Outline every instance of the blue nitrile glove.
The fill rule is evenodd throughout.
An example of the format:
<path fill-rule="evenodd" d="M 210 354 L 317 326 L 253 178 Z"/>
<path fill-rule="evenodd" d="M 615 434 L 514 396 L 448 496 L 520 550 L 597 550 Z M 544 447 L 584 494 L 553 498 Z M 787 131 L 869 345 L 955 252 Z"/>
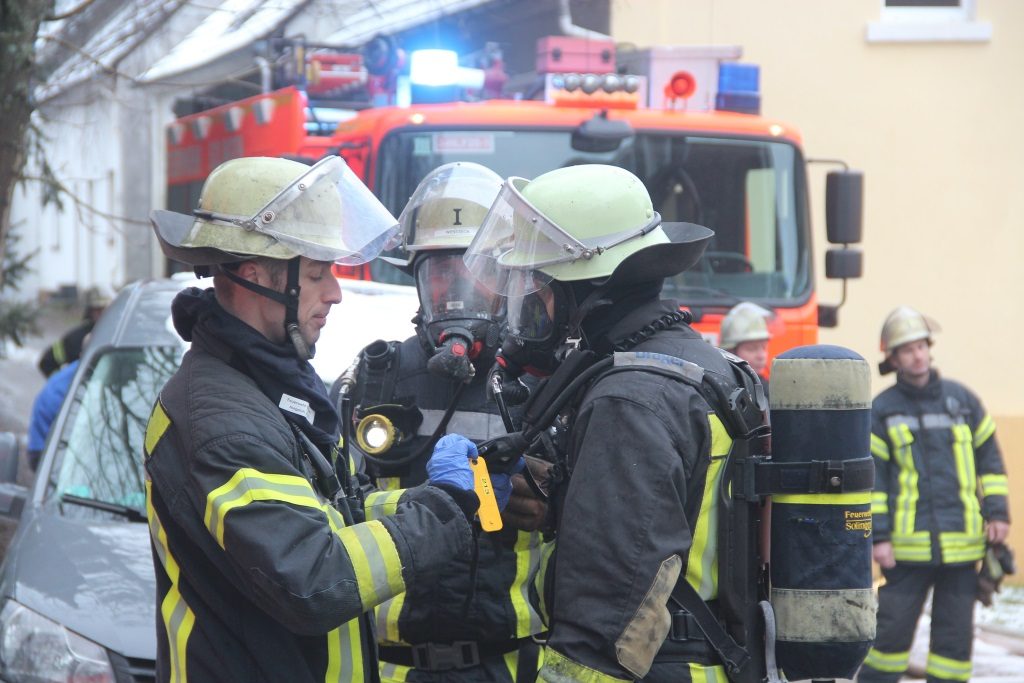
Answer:
<path fill-rule="evenodd" d="M 438 441 L 434 448 L 432 456 L 426 465 L 426 470 L 431 484 L 446 484 L 465 491 L 474 491 L 474 476 L 469 464 L 469 459 L 477 457 L 478 453 L 476 445 L 468 439 L 458 434 L 447 434 Z"/>
<path fill-rule="evenodd" d="M 508 504 L 513 490 L 511 479 L 512 475 L 522 472 L 526 465 L 525 460 L 521 455 L 511 473 L 499 473 L 491 475 L 492 485 L 499 510 L 503 511 Z"/>

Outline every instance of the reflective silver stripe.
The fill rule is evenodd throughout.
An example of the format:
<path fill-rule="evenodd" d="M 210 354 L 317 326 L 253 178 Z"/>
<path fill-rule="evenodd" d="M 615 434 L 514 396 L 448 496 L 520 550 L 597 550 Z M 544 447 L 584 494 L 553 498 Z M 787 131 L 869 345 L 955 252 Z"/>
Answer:
<path fill-rule="evenodd" d="M 962 424 L 965 422 L 962 416 L 954 419 L 950 414 L 939 413 L 941 414 L 925 414 L 921 416 L 923 429 L 953 428 L 951 427 L 956 424 Z"/>
<path fill-rule="evenodd" d="M 507 434 L 500 415 L 486 413 L 462 411 L 455 411 L 447 427 L 447 432 L 460 434 L 474 441 L 480 441 Z M 417 436 L 431 436 L 443 418 L 445 411 L 421 409 L 423 420 L 417 432 Z"/>
<path fill-rule="evenodd" d="M 920 420 L 917 416 L 899 415 L 893 415 L 886 418 L 886 425 L 889 429 L 898 424 L 905 424 L 913 431 L 919 431 L 922 429 L 950 429 L 953 425 L 965 423 L 962 417 L 954 417 L 946 413 L 928 413 L 920 416 Z"/>
<path fill-rule="evenodd" d="M 885 419 L 886 428 L 890 430 L 899 425 L 905 425 L 912 431 L 920 431 L 920 422 L 917 417 L 905 415 L 893 415 Z"/>
<path fill-rule="evenodd" d="M 651 352 L 615 352 L 613 356 L 614 367 L 651 367 L 669 371 L 685 379 L 698 383 L 702 381 L 704 372 L 702 367 L 691 362 L 669 355 Z"/>

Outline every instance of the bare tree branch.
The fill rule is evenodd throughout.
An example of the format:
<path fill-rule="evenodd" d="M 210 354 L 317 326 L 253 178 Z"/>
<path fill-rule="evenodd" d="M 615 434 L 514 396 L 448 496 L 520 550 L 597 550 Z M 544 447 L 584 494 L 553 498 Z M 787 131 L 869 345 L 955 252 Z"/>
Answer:
<path fill-rule="evenodd" d="M 65 12 L 57 14 L 51 14 L 43 17 L 42 22 L 50 22 L 57 21 L 69 18 L 87 9 L 96 0 L 85 0 L 77 6 Z"/>
<path fill-rule="evenodd" d="M 49 186 L 60 193 L 69 197 L 76 206 L 80 217 L 83 210 L 99 217 L 114 221 L 118 221 L 129 224 L 148 226 L 150 222 L 109 213 L 98 208 L 79 197 L 64 184 L 54 176 L 41 176 L 21 175 L 19 180 L 39 182 Z"/>
<path fill-rule="evenodd" d="M 134 77 L 119 71 L 114 67 L 107 65 L 79 46 L 64 40 L 54 35 L 41 36 L 45 40 L 56 43 L 78 54 L 96 65 L 109 75 L 124 78 L 133 83 L 137 82 Z M 91 2 L 95 0 L 87 0 Z"/>

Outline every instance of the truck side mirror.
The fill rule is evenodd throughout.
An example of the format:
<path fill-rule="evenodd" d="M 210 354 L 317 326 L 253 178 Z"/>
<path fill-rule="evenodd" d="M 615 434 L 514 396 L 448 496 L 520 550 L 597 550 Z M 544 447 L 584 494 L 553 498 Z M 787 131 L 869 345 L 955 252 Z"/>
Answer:
<path fill-rule="evenodd" d="M 859 243 L 862 239 L 863 223 L 863 173 L 858 170 L 829 171 L 826 178 L 826 192 L 825 205 L 827 238 L 830 243 L 841 244 Z"/>
<path fill-rule="evenodd" d="M 862 277 L 863 263 L 863 255 L 860 249 L 851 248 L 833 249 L 828 250 L 825 255 L 825 276 L 829 279 L 855 279 Z"/>

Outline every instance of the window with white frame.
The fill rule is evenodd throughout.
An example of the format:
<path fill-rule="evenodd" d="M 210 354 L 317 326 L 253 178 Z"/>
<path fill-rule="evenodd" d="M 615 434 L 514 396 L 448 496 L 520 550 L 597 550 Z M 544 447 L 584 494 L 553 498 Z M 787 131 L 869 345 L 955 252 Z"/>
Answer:
<path fill-rule="evenodd" d="M 975 19 L 976 0 L 881 0 L 879 21 L 868 23 L 866 39 L 870 42 L 984 42 L 991 39 L 992 29 L 990 22 L 980 22 Z"/>

